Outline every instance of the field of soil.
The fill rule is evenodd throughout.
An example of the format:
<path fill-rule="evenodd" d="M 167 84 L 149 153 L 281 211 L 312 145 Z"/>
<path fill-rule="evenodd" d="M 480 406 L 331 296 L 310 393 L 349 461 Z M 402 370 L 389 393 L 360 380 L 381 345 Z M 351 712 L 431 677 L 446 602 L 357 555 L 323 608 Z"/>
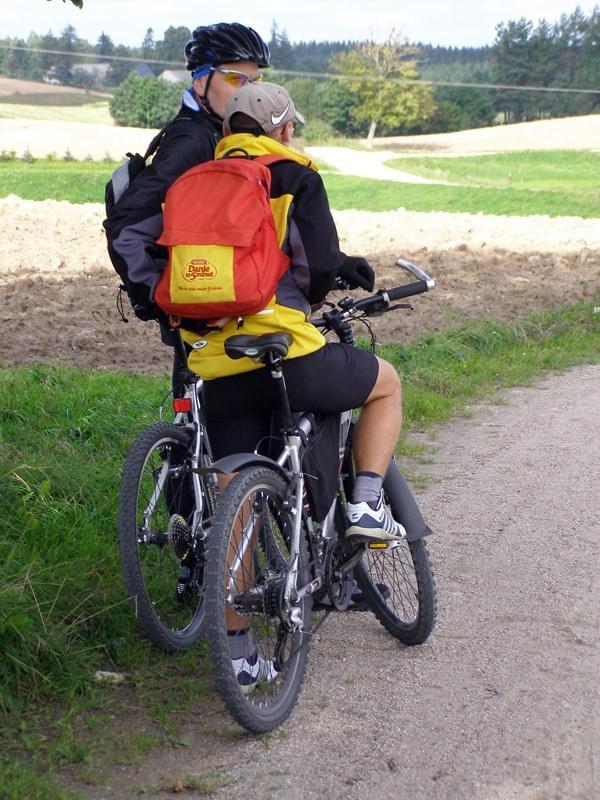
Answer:
<path fill-rule="evenodd" d="M 553 307 L 594 295 L 600 285 L 600 220 L 572 218 L 524 217 L 406 212 L 402 207 L 402 185 L 398 184 L 398 211 L 376 213 L 349 210 L 334 213 L 343 249 L 348 253 L 366 255 L 377 271 L 377 285 L 390 287 L 406 280 L 394 263 L 399 256 L 410 258 L 427 270 L 438 282 L 434 293 L 416 298 L 414 311 L 388 314 L 373 325 L 380 340 L 402 342 L 480 314 L 509 319 L 522 312 Z M 0 199 L 0 224 L 6 233 L 0 252 L 0 291 L 5 298 L 5 324 L 0 351 L 0 366 L 47 361 L 62 361 L 88 368 L 125 369 L 146 372 L 166 370 L 170 354 L 160 343 L 154 323 L 140 323 L 131 313 L 126 328 L 116 310 L 118 279 L 107 258 L 102 228 L 103 208 L 98 204 L 75 205 L 51 200 L 36 202 L 10 197 Z M 472 151 L 477 140 L 481 149 L 533 148 L 548 146 L 594 148 L 600 140 L 600 115 L 589 117 L 550 121 L 440 135 L 420 138 L 419 152 L 446 149 L 458 154 Z M 113 142 L 118 144 L 117 154 L 129 149 L 144 149 L 151 132 L 81 123 L 47 123 L 51 131 L 39 120 L 0 120 L 0 149 L 29 149 L 35 155 L 43 156 L 49 148 L 59 153 L 69 148 L 77 158 L 88 154 L 101 159 Z M 356 151 L 337 152 L 338 165 L 349 174 L 356 174 Z M 382 168 L 380 151 L 361 153 L 361 168 L 371 155 L 374 178 Z M 398 139 L 377 141 L 378 146 L 399 147 Z M 1 79 L 0 95 L 16 85 Z M 20 84 L 19 91 L 29 93 L 36 84 Z"/>
<path fill-rule="evenodd" d="M 463 214 L 420 214 L 402 211 L 376 214 L 346 210 L 335 214 L 344 251 L 367 256 L 377 271 L 377 285 L 389 287 L 405 282 L 404 273 L 394 265 L 399 255 L 414 260 L 438 281 L 435 292 L 415 298 L 414 311 L 391 313 L 373 322 L 379 341 L 405 342 L 425 332 L 446 328 L 465 318 L 483 314 L 509 320 L 521 312 L 552 307 L 592 296 L 600 285 L 600 221 L 592 220 L 474 216 Z M 116 306 L 118 279 L 106 256 L 102 227 L 103 210 L 99 204 L 74 205 L 55 201 L 33 202 L 11 197 L 0 200 L 0 225 L 10 233 L 0 253 L 0 292 L 5 299 L 4 311 L 5 323 L 0 351 L 0 365 L 7 366 L 45 361 L 61 361 L 87 368 L 121 369 L 142 372 L 162 372 L 168 368 L 169 352 L 160 344 L 155 323 L 141 323 L 130 313 L 127 327 L 121 322 Z"/>

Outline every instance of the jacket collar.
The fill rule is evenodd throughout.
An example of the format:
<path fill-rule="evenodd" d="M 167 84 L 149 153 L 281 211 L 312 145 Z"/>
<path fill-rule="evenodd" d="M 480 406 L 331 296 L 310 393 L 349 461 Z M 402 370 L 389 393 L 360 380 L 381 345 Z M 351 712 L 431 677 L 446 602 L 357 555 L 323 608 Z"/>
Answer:
<path fill-rule="evenodd" d="M 223 158 L 229 150 L 236 148 L 244 150 L 249 156 L 274 155 L 284 159 L 294 161 L 313 170 L 318 172 L 318 166 L 310 158 L 295 151 L 266 135 L 256 136 L 246 133 L 239 133 L 226 136 L 218 142 L 215 152 L 215 159 Z"/>

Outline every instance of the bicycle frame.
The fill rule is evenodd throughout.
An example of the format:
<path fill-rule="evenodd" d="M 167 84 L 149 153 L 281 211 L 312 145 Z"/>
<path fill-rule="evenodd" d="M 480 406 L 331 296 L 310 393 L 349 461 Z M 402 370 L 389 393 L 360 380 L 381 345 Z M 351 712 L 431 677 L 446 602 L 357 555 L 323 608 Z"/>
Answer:
<path fill-rule="evenodd" d="M 202 404 L 201 397 L 203 382 L 201 378 L 187 370 L 185 346 L 178 331 L 170 331 L 177 336 L 174 341 L 173 398 L 173 408 L 175 412 L 174 424 L 190 430 L 193 436 L 193 447 L 190 454 L 192 484 L 194 496 L 194 512 L 191 525 L 193 536 L 203 540 L 206 536 L 206 531 L 202 524 L 205 507 L 205 498 L 200 475 L 210 467 L 212 456 L 208 437 L 202 414 Z M 168 475 L 168 469 L 163 468 L 155 489 L 157 497 L 164 488 L 164 483 Z M 203 463 L 202 454 L 207 453 L 208 463 Z M 145 516 L 151 514 L 153 510 L 150 506 Z M 161 420 L 163 415 L 161 406 Z"/>
<path fill-rule="evenodd" d="M 293 523 L 290 537 L 288 567 L 283 595 L 288 624 L 292 630 L 303 630 L 303 617 L 300 604 L 304 597 L 323 588 L 326 576 L 322 570 L 305 585 L 298 588 L 300 545 L 303 532 L 305 484 L 302 468 L 302 454 L 303 444 L 313 431 L 310 415 L 304 415 L 296 422 L 291 412 L 282 370 L 283 354 L 274 350 L 265 350 L 261 359 L 270 369 L 271 376 L 277 385 L 284 422 L 282 429 L 284 445 L 280 455 L 274 460 L 258 454 L 238 454 L 226 457 L 213 465 L 215 471 L 234 472 L 255 465 L 269 465 L 283 475 L 288 484 L 290 501 L 289 512 Z M 357 312 L 370 310 L 373 315 L 392 308 L 391 303 L 395 300 L 421 293 L 434 288 L 436 282 L 413 263 L 399 259 L 396 264 L 405 269 L 415 277 L 418 281 L 390 290 L 381 289 L 376 295 L 354 302 L 352 298 L 344 298 L 333 312 L 326 312 L 322 318 L 312 321 L 316 326 L 335 331 L 341 341 L 354 345 L 352 333 L 345 327 Z M 344 456 L 352 418 L 352 410 L 341 413 L 339 444 L 340 467 Z M 317 534 L 322 541 L 335 538 L 334 519 L 337 497 L 336 497 Z M 231 585 L 235 585 L 236 575 L 242 564 L 243 554 L 232 565 Z M 249 529 L 243 535 L 242 551 L 245 552 L 255 531 Z M 402 544 L 398 542 L 376 543 L 373 548 L 392 549 Z M 255 358 L 258 351 L 247 344 L 248 351 L 243 354 Z M 309 520 L 308 534 L 314 538 L 315 531 Z M 352 564 L 352 557 L 348 562 L 348 569 Z M 228 341 L 233 342 L 236 337 L 231 337 Z"/>

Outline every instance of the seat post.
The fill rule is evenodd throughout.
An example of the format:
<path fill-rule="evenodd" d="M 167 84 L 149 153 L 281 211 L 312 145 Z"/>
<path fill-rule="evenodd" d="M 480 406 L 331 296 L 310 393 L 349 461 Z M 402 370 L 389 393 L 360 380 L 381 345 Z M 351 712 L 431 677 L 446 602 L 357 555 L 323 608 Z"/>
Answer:
<path fill-rule="evenodd" d="M 284 430 L 288 433 L 295 431 L 295 425 L 290 406 L 286 383 L 282 368 L 283 360 L 282 356 L 272 351 L 268 355 L 268 364 L 271 376 L 275 383 L 279 407 L 283 414 L 284 419 L 283 424 Z"/>
<path fill-rule="evenodd" d="M 189 378 L 189 370 L 187 364 L 187 355 L 184 342 L 178 329 L 174 330 L 174 354 L 172 376 L 173 397 L 178 398 L 183 396 L 185 389 L 185 385 Z"/>

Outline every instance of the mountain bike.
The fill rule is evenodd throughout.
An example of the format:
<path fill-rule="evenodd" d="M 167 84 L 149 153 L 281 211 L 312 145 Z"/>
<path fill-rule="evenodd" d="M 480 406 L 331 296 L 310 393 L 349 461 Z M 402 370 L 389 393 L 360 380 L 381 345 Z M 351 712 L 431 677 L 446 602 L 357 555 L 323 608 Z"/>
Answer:
<path fill-rule="evenodd" d="M 244 727 L 255 734 L 270 731 L 282 723 L 293 710 L 304 676 L 310 638 L 328 611 L 349 609 L 356 581 L 369 606 L 385 629 L 407 646 L 425 642 L 434 627 L 436 609 L 435 585 L 425 537 L 431 533 L 409 488 L 392 459 L 383 482 L 384 499 L 394 518 L 406 528 L 406 540 L 355 544 L 344 538 L 346 498 L 350 498 L 355 477 L 351 448 L 354 423 L 351 411 L 336 416 L 338 472 L 334 499 L 324 517 L 316 512 L 305 457 L 321 431 L 313 414 L 292 414 L 281 367 L 292 339 L 288 334 L 274 333 L 261 336 L 235 335 L 226 341 L 225 350 L 231 358 L 251 357 L 267 366 L 277 389 L 282 420 L 282 452 L 274 459 L 256 453 L 231 455 L 213 464 L 223 473 L 237 473 L 221 496 L 213 518 L 206 556 L 206 634 L 218 689 L 230 714 Z M 433 289 L 435 282 L 410 261 L 396 262 L 418 280 L 359 300 L 347 297 L 313 321 L 321 330 L 334 332 L 342 343 L 354 344 L 351 323 L 401 307 L 393 301 Z M 241 683 L 232 658 L 231 620 L 254 644 L 252 684 Z M 316 624 L 314 609 L 324 610 Z"/>
<path fill-rule="evenodd" d="M 215 503 L 216 489 L 216 473 L 207 471 L 213 461 L 202 412 L 202 380 L 187 370 L 185 347 L 178 331 L 165 332 L 174 348 L 173 395 L 174 422 L 161 421 L 149 426 L 137 438 L 126 457 L 122 476 L 119 505 L 119 548 L 126 590 L 132 604 L 137 622 L 145 636 L 157 647 L 167 652 L 189 649 L 203 635 L 205 620 L 204 581 L 206 538 Z"/>

